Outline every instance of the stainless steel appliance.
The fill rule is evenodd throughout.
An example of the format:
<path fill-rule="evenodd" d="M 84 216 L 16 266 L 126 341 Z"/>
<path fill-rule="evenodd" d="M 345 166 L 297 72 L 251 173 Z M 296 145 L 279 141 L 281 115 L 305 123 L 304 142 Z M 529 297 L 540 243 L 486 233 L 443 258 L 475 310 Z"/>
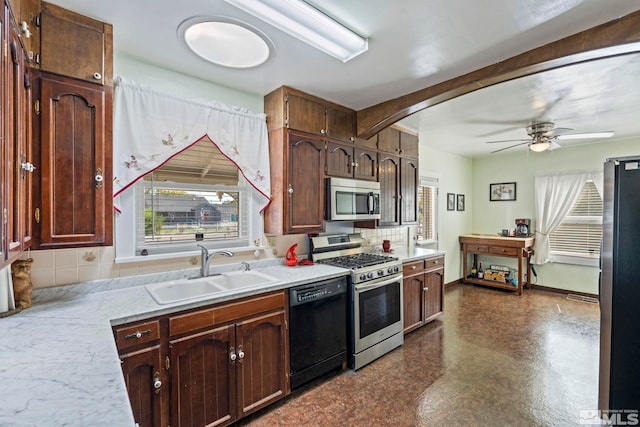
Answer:
<path fill-rule="evenodd" d="M 290 383 L 292 390 L 320 376 L 338 368 L 345 368 L 347 361 L 347 282 L 346 277 L 342 277 L 291 288 L 289 292 L 290 367 L 291 371 Z"/>
<path fill-rule="evenodd" d="M 326 178 L 326 218 L 331 221 L 344 220 L 363 220 L 380 219 L 380 183 L 353 179 L 333 178 Z"/>
<path fill-rule="evenodd" d="M 640 252 L 640 229 L 638 221 L 640 210 L 640 156 L 608 159 L 604 164 L 603 231 L 601 254 L 600 300 L 601 319 L 600 348 L 599 409 L 622 423 L 637 424 L 638 411 L 640 407 L 640 389 L 636 375 L 640 351 L 640 295 L 638 259 Z"/>
<path fill-rule="evenodd" d="M 311 254 L 313 261 L 350 269 L 349 292 L 349 368 L 358 369 L 403 344 L 402 289 L 402 264 L 397 258 L 376 254 L 364 253 L 362 249 L 362 240 L 359 234 L 343 234 L 337 235 L 311 237 Z"/>

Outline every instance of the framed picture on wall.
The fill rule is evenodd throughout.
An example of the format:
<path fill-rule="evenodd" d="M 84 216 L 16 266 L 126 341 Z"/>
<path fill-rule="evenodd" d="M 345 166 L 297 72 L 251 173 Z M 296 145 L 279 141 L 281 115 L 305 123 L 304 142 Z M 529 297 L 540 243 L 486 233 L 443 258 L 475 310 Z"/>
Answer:
<path fill-rule="evenodd" d="M 455 194 L 453 193 L 447 193 L 447 209 L 448 211 L 452 211 L 455 210 Z"/>
<path fill-rule="evenodd" d="M 465 198 L 464 194 L 458 194 L 457 197 L 457 211 L 464 211 L 465 209 Z"/>
<path fill-rule="evenodd" d="M 490 201 L 516 201 L 516 185 L 515 181 L 510 183 L 500 183 L 490 184 Z"/>

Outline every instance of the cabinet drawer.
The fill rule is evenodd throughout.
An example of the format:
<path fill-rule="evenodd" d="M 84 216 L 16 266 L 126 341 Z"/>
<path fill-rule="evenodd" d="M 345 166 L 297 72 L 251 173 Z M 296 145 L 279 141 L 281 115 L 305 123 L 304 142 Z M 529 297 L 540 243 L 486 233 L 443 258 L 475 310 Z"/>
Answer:
<path fill-rule="evenodd" d="M 425 264 L 425 268 L 430 269 L 436 267 L 440 267 L 444 266 L 444 257 L 438 257 L 434 258 L 426 259 Z"/>
<path fill-rule="evenodd" d="M 169 320 L 169 335 L 173 337 L 177 335 L 198 330 L 216 325 L 238 320 L 249 316 L 285 307 L 286 301 L 284 292 L 261 296 L 233 303 L 225 304 L 207 309 L 170 317 Z"/>
<path fill-rule="evenodd" d="M 424 259 L 419 261 L 411 262 L 403 264 L 403 275 L 407 276 L 415 274 L 424 271 L 425 267 L 425 263 Z"/>
<path fill-rule="evenodd" d="M 483 245 L 467 244 L 467 250 L 468 252 L 481 253 L 488 253 L 489 251 L 489 246 L 487 245 Z"/>
<path fill-rule="evenodd" d="M 160 330 L 159 319 L 142 323 L 138 323 L 133 325 L 127 325 L 120 327 L 115 327 L 114 329 L 116 337 L 116 343 L 119 350 L 143 343 L 144 343 L 160 339 Z"/>
<path fill-rule="evenodd" d="M 490 248 L 490 252 L 491 254 L 502 255 L 513 256 L 517 256 L 517 252 L 518 250 L 517 248 L 501 247 L 492 247 Z"/>

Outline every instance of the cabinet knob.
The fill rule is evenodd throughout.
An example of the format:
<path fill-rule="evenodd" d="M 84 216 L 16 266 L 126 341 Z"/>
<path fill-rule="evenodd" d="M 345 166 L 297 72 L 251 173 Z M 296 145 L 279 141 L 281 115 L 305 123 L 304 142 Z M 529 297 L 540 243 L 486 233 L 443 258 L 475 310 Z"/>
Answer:
<path fill-rule="evenodd" d="M 242 346 L 239 346 L 238 349 L 238 358 L 240 359 L 240 363 L 245 356 L 245 352 L 244 354 Z"/>
<path fill-rule="evenodd" d="M 96 71 L 93 75 L 93 78 L 96 80 L 101 80 L 102 78 L 102 77 L 101 73 L 97 72 Z"/>
<path fill-rule="evenodd" d="M 288 190 L 287 190 L 289 195 L 291 196 L 292 195 L 294 191 L 291 184 L 288 185 Z"/>
<path fill-rule="evenodd" d="M 134 339 L 139 339 L 144 335 L 146 335 L 151 334 L 151 330 L 149 329 L 142 331 L 137 331 L 124 337 L 127 340 Z"/>
<path fill-rule="evenodd" d="M 326 135 L 327 132 L 326 129 L 321 129 L 320 132 L 322 135 Z"/>
<path fill-rule="evenodd" d="M 160 376 L 159 372 L 155 372 L 153 380 L 153 385 L 154 389 L 158 390 L 161 388 L 162 384 L 161 379 L 160 381 Z"/>
<path fill-rule="evenodd" d="M 237 360 L 237 355 L 236 355 L 234 347 L 230 347 L 230 358 L 231 362 L 235 362 L 236 358 Z"/>
<path fill-rule="evenodd" d="M 412 270 L 414 270 L 418 267 L 414 265 L 414 266 L 411 267 Z"/>
<path fill-rule="evenodd" d="M 428 291 L 428 287 L 424 287 L 423 290 L 423 291 L 427 292 L 425 291 Z"/>
<path fill-rule="evenodd" d="M 102 187 L 102 183 L 104 179 L 101 168 L 97 168 L 96 171 L 95 180 L 96 184 L 96 188 L 99 189 Z"/>
<path fill-rule="evenodd" d="M 21 169 L 28 172 L 34 172 L 36 168 L 32 163 L 28 162 L 25 162 L 21 163 Z"/>

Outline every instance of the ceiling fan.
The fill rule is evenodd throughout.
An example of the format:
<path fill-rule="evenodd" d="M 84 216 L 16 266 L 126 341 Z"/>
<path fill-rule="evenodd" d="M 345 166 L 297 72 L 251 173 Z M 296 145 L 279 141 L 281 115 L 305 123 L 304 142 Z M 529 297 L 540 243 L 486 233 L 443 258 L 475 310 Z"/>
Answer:
<path fill-rule="evenodd" d="M 519 142 L 515 144 L 491 152 L 495 153 L 522 145 L 527 144 L 530 150 L 535 152 L 539 152 L 562 147 L 555 141 L 567 139 L 583 139 L 608 138 L 614 135 L 614 131 L 609 131 L 586 133 L 569 133 L 574 129 L 568 128 L 555 128 L 554 122 L 541 122 L 534 123 L 526 127 L 526 131 L 530 138 L 528 139 L 516 139 L 493 141 L 488 141 L 485 143 L 494 143 Z"/>

